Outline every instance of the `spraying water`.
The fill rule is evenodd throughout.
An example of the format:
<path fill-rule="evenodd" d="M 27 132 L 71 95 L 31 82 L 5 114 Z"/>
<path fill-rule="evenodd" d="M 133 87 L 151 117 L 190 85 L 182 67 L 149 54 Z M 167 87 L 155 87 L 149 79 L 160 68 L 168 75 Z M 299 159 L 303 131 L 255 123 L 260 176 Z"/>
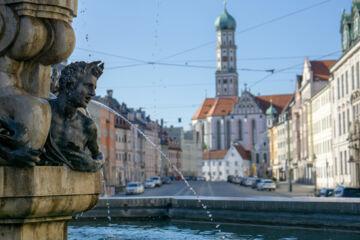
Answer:
<path fill-rule="evenodd" d="M 207 207 L 202 201 L 197 193 L 185 178 L 181 171 L 177 168 L 175 164 L 171 163 L 171 161 L 167 156 L 161 149 L 161 147 L 154 143 L 151 138 L 146 135 L 142 130 L 138 128 L 131 122 L 125 117 L 104 104 L 100 103 L 100 102 L 92 100 L 92 102 L 105 108 L 117 116 L 121 118 L 146 139 L 167 161 L 169 164 L 181 178 L 189 189 L 193 194 L 196 198 L 198 202 L 204 210 L 205 210 L 208 217 L 211 222 L 215 222 L 213 216 L 210 211 Z M 110 205 L 107 199 L 108 218 L 110 223 L 111 220 L 110 211 Z M 217 229 L 220 234 L 221 232 L 221 226 L 219 223 L 215 228 Z M 104 175 L 102 170 L 104 189 L 105 191 L 105 180 Z M 226 235 L 224 235 L 220 238 L 225 239 Z"/>

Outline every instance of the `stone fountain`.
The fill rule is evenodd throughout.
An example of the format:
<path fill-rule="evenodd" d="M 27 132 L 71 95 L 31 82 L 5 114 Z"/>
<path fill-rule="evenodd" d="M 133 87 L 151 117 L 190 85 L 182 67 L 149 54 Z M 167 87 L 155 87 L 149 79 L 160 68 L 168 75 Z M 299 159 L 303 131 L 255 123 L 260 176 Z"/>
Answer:
<path fill-rule="evenodd" d="M 59 91 L 57 99 L 49 100 L 51 66 L 67 59 L 71 54 L 75 45 L 75 35 L 71 26 L 72 18 L 76 16 L 77 8 L 77 0 L 0 0 L 0 239 L 19 240 L 40 240 L 44 239 L 59 240 L 67 239 L 67 222 L 74 214 L 88 210 L 95 206 L 102 191 L 102 178 L 99 171 L 104 163 L 96 141 L 97 131 L 94 123 L 84 110 L 91 98 L 95 95 L 96 83 L 103 70 L 103 65 L 98 62 L 89 63 L 79 62 L 68 65 L 62 72 L 59 82 Z"/>

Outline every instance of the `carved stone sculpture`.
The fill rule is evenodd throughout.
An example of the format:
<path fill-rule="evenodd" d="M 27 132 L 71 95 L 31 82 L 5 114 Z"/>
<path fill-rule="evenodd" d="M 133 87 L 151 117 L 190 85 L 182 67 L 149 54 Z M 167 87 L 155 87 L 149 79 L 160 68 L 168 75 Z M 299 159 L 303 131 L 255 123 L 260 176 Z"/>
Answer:
<path fill-rule="evenodd" d="M 83 171 L 96 171 L 100 169 L 104 163 L 102 154 L 99 150 L 97 142 L 97 128 L 93 120 L 84 111 L 91 99 L 95 95 L 95 91 L 98 79 L 102 73 L 104 65 L 103 63 L 99 65 L 100 62 L 84 63 L 86 62 L 76 62 L 70 64 L 63 69 L 60 76 L 58 94 L 57 98 L 49 101 L 52 111 L 52 116 L 50 132 L 45 145 L 46 152 L 41 156 L 44 165 L 61 165 L 65 164 L 74 170 Z"/>
<path fill-rule="evenodd" d="M 33 166 L 39 162 L 41 153 L 49 132 L 51 119 L 51 109 L 45 98 L 49 98 L 51 65 L 61 62 L 69 57 L 75 47 L 75 35 L 71 26 L 72 18 L 76 13 L 77 0 L 0 0 L 0 131 L 0 165 Z"/>

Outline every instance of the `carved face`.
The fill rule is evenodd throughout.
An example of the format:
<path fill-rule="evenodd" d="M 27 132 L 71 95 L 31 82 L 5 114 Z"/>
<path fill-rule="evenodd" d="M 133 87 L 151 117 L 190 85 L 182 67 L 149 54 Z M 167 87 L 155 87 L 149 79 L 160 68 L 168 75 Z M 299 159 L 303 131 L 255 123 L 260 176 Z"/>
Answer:
<path fill-rule="evenodd" d="M 70 95 L 70 99 L 71 103 L 75 106 L 74 107 L 80 108 L 78 107 L 86 108 L 91 99 L 91 98 L 95 96 L 95 90 L 97 86 L 97 78 L 91 74 L 87 74 L 82 77 L 79 81 L 76 87 L 72 92 Z"/>

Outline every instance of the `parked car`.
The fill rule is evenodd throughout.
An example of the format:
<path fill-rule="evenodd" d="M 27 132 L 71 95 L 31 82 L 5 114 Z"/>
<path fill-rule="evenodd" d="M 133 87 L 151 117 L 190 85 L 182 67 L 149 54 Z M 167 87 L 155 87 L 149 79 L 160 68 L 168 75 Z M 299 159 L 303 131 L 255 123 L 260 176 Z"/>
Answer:
<path fill-rule="evenodd" d="M 245 182 L 245 186 L 249 187 L 253 185 L 253 184 L 256 180 L 256 178 L 250 177 L 248 178 L 247 178 Z"/>
<path fill-rule="evenodd" d="M 154 181 L 156 186 L 159 187 L 162 185 L 162 182 L 160 177 L 158 176 L 154 176 L 149 179 L 153 181 Z"/>
<path fill-rule="evenodd" d="M 251 187 L 253 189 L 257 188 L 257 184 L 262 181 L 260 180 L 262 179 L 257 179 L 259 178 L 255 179 Z"/>
<path fill-rule="evenodd" d="M 126 194 L 140 194 L 144 192 L 144 187 L 142 183 L 140 182 L 132 182 L 128 183 L 125 189 L 126 189 Z"/>
<path fill-rule="evenodd" d="M 320 197 L 332 197 L 334 192 L 334 189 L 324 188 L 320 190 L 317 196 Z"/>
<path fill-rule="evenodd" d="M 164 177 L 162 181 L 163 184 L 167 184 L 171 183 L 171 181 L 170 177 Z"/>
<path fill-rule="evenodd" d="M 227 182 L 232 183 L 232 181 L 234 177 L 233 175 L 228 175 L 227 180 Z"/>
<path fill-rule="evenodd" d="M 276 187 L 276 185 L 274 181 L 270 179 L 262 179 L 257 185 L 257 190 L 264 190 L 275 191 Z"/>
<path fill-rule="evenodd" d="M 240 184 L 241 180 L 241 178 L 239 177 L 234 177 L 233 182 L 233 183 L 238 184 Z"/>
<path fill-rule="evenodd" d="M 353 188 L 341 186 L 337 186 L 334 190 L 333 196 L 336 197 L 343 197 L 356 198 L 360 198 L 360 188 Z"/>
<path fill-rule="evenodd" d="M 205 177 L 201 176 L 197 176 L 197 181 L 206 181 Z"/>
<path fill-rule="evenodd" d="M 149 179 L 145 181 L 145 188 L 155 188 L 156 186 L 156 184 L 153 180 Z"/>

